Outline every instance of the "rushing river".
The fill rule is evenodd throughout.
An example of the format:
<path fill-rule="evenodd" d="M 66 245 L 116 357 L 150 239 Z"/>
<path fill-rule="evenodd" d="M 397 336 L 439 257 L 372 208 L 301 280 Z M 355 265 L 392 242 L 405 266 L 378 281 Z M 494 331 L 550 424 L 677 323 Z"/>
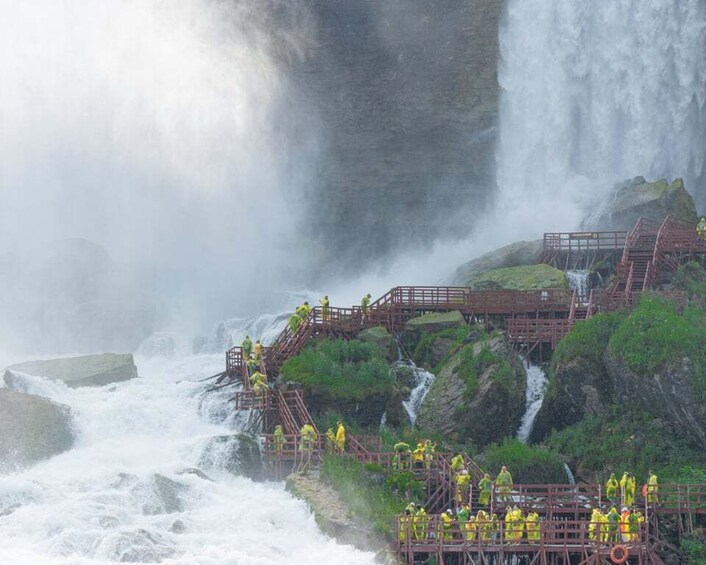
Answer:
<path fill-rule="evenodd" d="M 104 387 L 70 389 L 59 383 L 37 378 L 26 378 L 26 390 L 71 406 L 74 413 L 77 442 L 73 449 L 22 472 L 0 476 L 0 559 L 1 565 L 96 564 L 123 562 L 182 564 L 244 565 L 267 564 L 308 565 L 314 563 L 373 564 L 373 555 L 339 544 L 321 533 L 304 503 L 288 495 L 282 483 L 259 483 L 221 471 L 216 460 L 204 470 L 208 478 L 183 471 L 199 467 L 205 446 L 213 436 L 232 434 L 238 426 L 226 404 L 227 394 L 202 398 L 203 385 L 194 381 L 222 370 L 223 355 L 207 355 L 173 360 L 136 358 L 141 378 Z"/>

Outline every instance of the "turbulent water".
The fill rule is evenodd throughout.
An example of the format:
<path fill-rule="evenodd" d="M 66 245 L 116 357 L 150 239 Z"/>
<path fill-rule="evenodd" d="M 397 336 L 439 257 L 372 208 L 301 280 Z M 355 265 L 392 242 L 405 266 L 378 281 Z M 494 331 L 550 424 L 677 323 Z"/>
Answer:
<path fill-rule="evenodd" d="M 501 86 L 500 138 L 497 151 L 499 203 L 510 227 L 527 228 L 529 218 L 534 226 L 571 228 L 579 221 L 586 196 L 597 196 L 616 182 L 639 175 L 649 178 L 684 177 L 688 187 L 702 206 L 706 198 L 703 188 L 706 147 L 706 56 L 706 4 L 701 0 L 627 0 L 619 2 L 587 2 L 583 0 L 509 0 L 506 21 L 500 32 L 502 62 L 498 73 Z"/>
<path fill-rule="evenodd" d="M 226 395 L 201 398 L 202 385 L 192 381 L 222 370 L 222 355 L 185 358 L 176 361 L 136 359 L 141 378 L 104 387 L 69 389 L 62 384 L 35 378 L 25 380 L 27 390 L 69 405 L 74 410 L 77 443 L 74 449 L 22 472 L 0 476 L 0 562 L 4 565 L 106 564 L 125 561 L 176 564 L 301 564 L 322 563 L 373 564 L 373 556 L 339 544 L 320 533 L 304 503 L 288 496 L 281 483 L 258 483 L 223 472 L 216 459 L 205 469 L 211 480 L 180 472 L 198 466 L 210 437 L 230 433 L 239 425 L 225 405 Z M 174 498 L 160 492 L 159 485 L 167 483 L 176 493 Z"/>
<path fill-rule="evenodd" d="M 543 401 L 547 379 L 544 371 L 538 366 L 525 364 L 527 376 L 526 407 L 517 436 L 521 442 L 526 443 L 531 432 L 536 416 L 540 409 Z"/>

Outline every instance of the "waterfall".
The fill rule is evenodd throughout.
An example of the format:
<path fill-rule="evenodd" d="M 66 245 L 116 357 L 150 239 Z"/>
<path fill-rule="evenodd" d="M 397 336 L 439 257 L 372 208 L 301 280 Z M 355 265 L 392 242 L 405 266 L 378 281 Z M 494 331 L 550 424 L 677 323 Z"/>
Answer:
<path fill-rule="evenodd" d="M 706 56 L 706 4 L 701 0 L 626 0 L 619 2 L 587 2 L 583 0 L 508 0 L 507 16 L 500 31 L 501 64 L 498 72 L 501 91 L 499 140 L 496 153 L 499 208 L 508 227 L 526 235 L 529 225 L 571 229 L 578 225 L 584 211 L 618 182 L 640 175 L 650 178 L 684 177 L 688 189 L 698 198 L 697 207 L 705 205 L 706 193 L 703 189 L 706 136 Z"/>
<path fill-rule="evenodd" d="M 287 494 L 282 483 L 259 483 L 231 473 L 237 465 L 232 447 L 239 442 L 232 436 L 247 423 L 234 417 L 229 388 L 203 396 L 205 384 L 196 381 L 221 369 L 223 354 L 166 359 L 161 357 L 135 359 L 141 377 L 103 387 L 70 388 L 62 383 L 20 374 L 22 389 L 67 405 L 73 410 L 76 440 L 75 448 L 21 471 L 0 475 L 0 564 L 82 564 L 128 562 L 152 563 L 167 562 L 176 565 L 204 565 L 216 563 L 245 563 L 263 565 L 285 561 L 292 565 L 331 562 L 353 565 L 373 565 L 375 556 L 335 542 L 321 533 L 305 503 Z"/>
<path fill-rule="evenodd" d="M 414 376 L 414 386 L 408 399 L 402 403 L 404 408 L 408 415 L 411 427 L 414 427 L 417 418 L 418 412 L 435 379 L 435 375 L 421 368 L 416 367 L 410 360 L 409 364 Z"/>
<path fill-rule="evenodd" d="M 576 484 L 574 475 L 573 474 L 568 464 L 564 463 L 564 467 L 567 477 L 569 484 L 574 485 Z"/>
<path fill-rule="evenodd" d="M 570 289 L 576 291 L 578 298 L 580 302 L 587 302 L 590 290 L 590 282 L 589 280 L 590 270 L 568 270 L 566 273 Z"/>
<path fill-rule="evenodd" d="M 526 408 L 516 437 L 522 442 L 526 444 L 537 414 L 541 407 L 543 401 L 547 379 L 544 371 L 538 366 L 525 363 L 525 367 L 527 376 L 526 403 Z"/>

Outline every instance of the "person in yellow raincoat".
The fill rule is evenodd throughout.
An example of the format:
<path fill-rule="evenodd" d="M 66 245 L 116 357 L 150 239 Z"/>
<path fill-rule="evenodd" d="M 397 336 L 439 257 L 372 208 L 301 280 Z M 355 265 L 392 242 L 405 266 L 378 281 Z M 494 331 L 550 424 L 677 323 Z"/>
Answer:
<path fill-rule="evenodd" d="M 346 438 L 346 431 L 344 426 L 342 422 L 338 420 L 337 425 L 337 429 L 336 434 L 335 441 L 338 451 L 342 453 L 345 452 Z"/>
<path fill-rule="evenodd" d="M 533 542 L 538 542 L 540 539 L 540 532 L 539 515 L 535 512 L 531 512 L 527 514 L 525 521 L 525 528 L 528 541 Z"/>
<path fill-rule="evenodd" d="M 413 518 L 413 528 L 414 536 L 417 541 L 422 541 L 427 539 L 428 523 L 429 519 L 425 510 L 421 505 L 417 510 Z"/>
<path fill-rule="evenodd" d="M 485 473 L 482 479 L 478 482 L 479 494 L 479 504 L 482 506 L 488 506 L 490 502 L 491 495 L 493 484 L 489 474 Z"/>
<path fill-rule="evenodd" d="M 276 455 L 281 456 L 283 451 L 284 441 L 284 435 L 282 425 L 276 425 L 274 430 L 273 439 L 274 447 Z"/>

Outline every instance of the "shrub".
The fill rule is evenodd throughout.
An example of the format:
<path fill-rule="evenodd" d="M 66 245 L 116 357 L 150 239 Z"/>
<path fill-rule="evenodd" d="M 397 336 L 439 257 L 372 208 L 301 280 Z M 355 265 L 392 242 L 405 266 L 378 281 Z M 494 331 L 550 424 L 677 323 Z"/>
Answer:
<path fill-rule="evenodd" d="M 389 366 L 378 349 L 374 345 L 356 340 L 323 340 L 308 348 L 285 362 L 281 370 L 284 382 L 300 382 L 305 386 L 332 399 L 342 399 L 363 400 L 369 396 L 391 393 L 394 383 L 394 378 L 390 373 Z"/>
<path fill-rule="evenodd" d="M 553 434 L 547 439 L 546 444 L 563 454 L 571 457 L 583 468 L 588 471 L 605 473 L 631 471 L 638 477 L 644 477 L 650 468 L 657 470 L 663 481 L 668 477 L 676 477 L 685 466 L 702 463 L 705 457 L 698 450 L 693 448 L 678 434 L 652 415 L 626 404 L 611 406 L 608 412 L 601 416 L 588 417 L 576 424 Z"/>
<path fill-rule="evenodd" d="M 530 446 L 524 444 L 515 439 L 507 439 L 501 444 L 493 444 L 485 448 L 484 457 L 487 471 L 494 477 L 503 465 L 507 466 L 513 477 L 514 483 L 537 484 L 548 484 L 565 483 L 567 478 L 561 459 L 557 453 L 547 448 Z"/>

